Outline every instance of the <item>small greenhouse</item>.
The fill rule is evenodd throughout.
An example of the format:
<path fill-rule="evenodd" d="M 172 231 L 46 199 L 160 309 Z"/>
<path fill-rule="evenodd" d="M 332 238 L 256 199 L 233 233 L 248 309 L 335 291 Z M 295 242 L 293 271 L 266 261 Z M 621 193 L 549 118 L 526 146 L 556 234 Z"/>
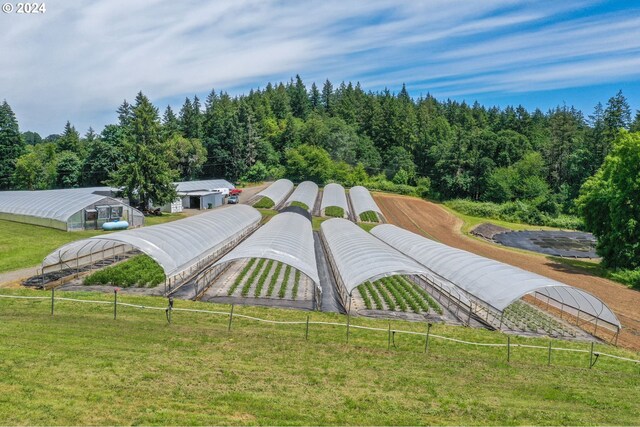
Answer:
<path fill-rule="evenodd" d="M 262 198 L 267 198 L 273 202 L 273 208 L 277 208 L 289 195 L 293 189 L 294 185 L 290 180 L 286 179 L 279 179 L 273 183 L 268 187 L 256 195 L 256 200 L 260 200 Z"/>
<path fill-rule="evenodd" d="M 363 214 L 374 213 L 372 214 L 377 215 L 378 219 L 383 218 L 382 212 L 374 200 L 369 191 L 369 190 L 362 186 L 355 186 L 350 189 L 349 196 L 357 220 L 363 220 Z"/>
<path fill-rule="evenodd" d="M 307 206 L 307 211 L 312 211 L 315 205 L 318 193 L 318 185 L 310 181 L 304 181 L 298 185 L 294 191 L 288 199 L 287 198 L 286 205 L 288 206 L 295 202 L 301 203 Z"/>
<path fill-rule="evenodd" d="M 328 214 L 326 213 L 327 208 L 336 208 L 341 209 L 344 217 L 348 216 L 349 212 L 349 209 L 345 190 L 340 184 L 332 183 L 325 186 L 323 190 L 323 195 L 321 205 L 321 211 L 322 215 Z M 337 215 L 329 215 L 333 217 Z"/>
<path fill-rule="evenodd" d="M 0 219 L 37 225 L 69 231 L 88 230 L 100 229 L 104 223 L 116 220 L 126 220 L 131 227 L 141 227 L 144 223 L 144 214 L 120 200 L 113 197 L 115 190 L 108 187 L 93 187 L 55 190 L 23 191 L 10 191 L 0 192 Z"/>
<path fill-rule="evenodd" d="M 426 275 L 430 282 L 439 287 L 444 284 L 453 285 L 465 292 L 468 299 L 470 313 L 483 319 L 498 328 L 502 328 L 505 321 L 504 315 L 511 305 L 522 299 L 543 308 L 561 319 L 565 319 L 585 330 L 590 327 L 588 332 L 595 334 L 604 330 L 609 332 L 608 337 L 617 336 L 621 325 L 615 314 L 598 298 L 585 291 L 521 269 L 436 242 L 396 226 L 385 224 L 374 228 L 371 233 L 382 241 L 418 262 L 429 271 Z"/>
<path fill-rule="evenodd" d="M 206 266 L 225 254 L 259 226 L 262 217 L 260 213 L 252 207 L 244 205 L 235 205 L 208 212 L 195 216 L 167 223 L 134 230 L 129 230 L 107 234 L 73 242 L 58 248 L 46 257 L 42 264 L 42 274 L 63 270 L 77 270 L 105 259 L 132 251 L 138 250 L 154 259 L 162 268 L 167 280 L 166 285 L 169 290 Z"/>

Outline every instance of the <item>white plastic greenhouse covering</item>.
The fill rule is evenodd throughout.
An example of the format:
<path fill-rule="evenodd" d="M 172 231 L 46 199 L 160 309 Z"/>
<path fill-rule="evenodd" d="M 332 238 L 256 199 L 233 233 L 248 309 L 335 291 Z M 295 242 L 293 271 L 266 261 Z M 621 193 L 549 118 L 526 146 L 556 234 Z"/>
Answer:
<path fill-rule="evenodd" d="M 28 191 L 10 191 L 0 192 L 0 219 L 4 219 L 66 230 L 77 228 L 73 225 L 77 222 L 82 226 L 83 216 L 81 210 L 105 200 L 112 204 L 127 206 L 115 199 L 108 197 L 103 194 L 93 194 L 98 191 L 105 193 L 110 192 L 114 189 L 107 187 L 92 187 L 86 188 Z M 132 208 L 132 214 L 137 214 L 142 218 L 142 213 Z"/>
<path fill-rule="evenodd" d="M 268 187 L 264 190 L 258 193 L 255 197 L 267 197 L 274 202 L 274 207 L 276 207 L 285 200 L 286 197 L 290 194 L 292 190 L 294 185 L 290 180 L 286 179 L 279 179 L 273 183 Z"/>
<path fill-rule="evenodd" d="M 303 203 L 308 206 L 308 210 L 311 211 L 314 207 L 316 200 L 318 192 L 318 185 L 310 181 L 304 181 L 297 186 L 295 190 L 287 200 L 288 205 L 295 201 Z"/>
<path fill-rule="evenodd" d="M 178 182 L 174 183 L 177 187 L 177 192 L 189 192 L 201 190 L 204 191 L 209 191 L 220 188 L 226 188 L 233 189 L 236 187 L 228 181 L 221 179 L 214 179 L 212 180 L 206 180 L 192 181 Z"/>
<path fill-rule="evenodd" d="M 350 295 L 354 288 L 367 281 L 373 281 L 385 277 L 396 275 L 421 275 L 427 272 L 426 268 L 370 234 L 354 223 L 345 219 L 335 218 L 322 223 L 321 230 L 331 263 L 335 268 L 346 291 Z"/>
<path fill-rule="evenodd" d="M 369 190 L 362 186 L 355 186 L 350 189 L 349 195 L 354 212 L 358 217 L 365 212 L 372 211 L 382 215 L 382 213 L 380 209 L 374 200 L 369 191 Z"/>
<path fill-rule="evenodd" d="M 334 206 L 339 207 L 343 209 L 345 213 L 349 213 L 349 210 L 345 190 L 340 184 L 332 183 L 325 186 L 323 190 L 323 195 L 321 205 L 321 211 L 328 207 Z"/>
<path fill-rule="evenodd" d="M 124 253 L 136 248 L 152 258 L 163 268 L 167 279 L 212 261 L 230 249 L 259 226 L 261 219 L 259 211 L 247 205 L 234 205 L 180 220 L 139 229 L 122 231 L 82 240 L 62 246 L 46 257 L 42 264 L 43 273 L 69 268 L 84 266 L 119 253 Z"/>
<path fill-rule="evenodd" d="M 582 290 L 512 266 L 439 243 L 393 225 L 385 224 L 374 227 L 370 232 L 384 242 L 417 261 L 430 270 L 461 288 L 478 299 L 501 311 L 527 294 L 536 292 L 554 300 L 564 307 L 576 309 L 616 326 L 620 328 L 620 323 L 616 316 L 601 300 Z"/>
<path fill-rule="evenodd" d="M 274 216 L 273 218 L 216 263 L 218 265 L 241 259 L 256 258 L 265 258 L 284 263 L 300 271 L 312 279 L 318 289 L 320 285 L 315 254 L 313 234 L 311 223 L 307 218 L 296 213 L 285 212 Z"/>

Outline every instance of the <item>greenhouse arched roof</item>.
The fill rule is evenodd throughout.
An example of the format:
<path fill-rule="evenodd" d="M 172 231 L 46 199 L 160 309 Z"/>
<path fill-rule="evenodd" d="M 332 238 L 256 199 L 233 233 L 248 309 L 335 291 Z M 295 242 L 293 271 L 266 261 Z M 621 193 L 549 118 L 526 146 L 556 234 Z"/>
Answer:
<path fill-rule="evenodd" d="M 236 187 L 226 180 L 220 179 L 212 179 L 210 180 L 187 181 L 181 182 L 175 182 L 177 192 L 207 191 L 220 188 L 226 188 L 233 189 Z"/>
<path fill-rule="evenodd" d="M 94 193 L 99 191 L 108 192 L 112 189 L 108 187 L 92 187 L 90 188 L 82 188 L 51 190 L 25 191 L 8 191 L 0 192 L 0 213 L 29 216 L 50 219 L 56 221 L 65 222 L 74 214 L 88 206 L 99 202 L 109 196 Z"/>
<path fill-rule="evenodd" d="M 328 207 L 333 206 L 339 207 L 343 209 L 346 213 L 350 212 L 344 188 L 340 184 L 332 183 L 325 186 L 323 190 L 323 195 L 321 205 L 321 211 Z"/>
<path fill-rule="evenodd" d="M 573 307 L 616 326 L 620 327 L 620 323 L 616 316 L 601 300 L 582 290 L 512 266 L 439 243 L 393 225 L 384 224 L 375 227 L 371 232 L 376 237 L 408 256 L 416 260 L 430 270 L 498 310 L 503 310 L 517 300 L 530 293 L 537 292 L 554 299 L 569 307 Z"/>
<path fill-rule="evenodd" d="M 362 186 L 355 186 L 350 189 L 349 194 L 353 208 L 354 212 L 357 216 L 365 212 L 372 211 L 382 215 L 382 213 L 380 209 L 374 200 L 369 191 L 369 190 Z"/>
<path fill-rule="evenodd" d="M 152 258 L 162 267 L 167 277 L 176 275 L 210 255 L 226 244 L 236 236 L 258 227 L 262 217 L 258 210 L 246 205 L 236 205 L 218 209 L 180 220 L 158 225 L 112 233 L 81 240 L 62 246 L 47 256 L 42 263 L 43 271 L 47 271 L 47 267 L 70 263 L 75 266 L 74 260 L 89 257 L 90 253 L 121 246 L 125 246 L 138 249 Z"/>
<path fill-rule="evenodd" d="M 276 207 L 285 200 L 285 199 L 293 189 L 293 184 L 290 180 L 286 179 L 279 179 L 273 183 L 268 187 L 262 191 L 257 194 L 256 197 L 267 197 L 274 202 L 274 207 Z"/>
<path fill-rule="evenodd" d="M 287 200 L 287 204 L 290 204 L 295 201 L 303 203 L 308 206 L 308 210 L 312 210 L 315 204 L 318 192 L 318 186 L 314 182 L 308 181 L 304 181 L 298 185 L 294 191 Z"/>
<path fill-rule="evenodd" d="M 313 234 L 311 222 L 300 214 L 286 212 L 278 214 L 216 263 L 218 265 L 240 259 L 255 258 L 266 258 L 284 263 L 302 272 L 315 282 L 316 286 L 320 286 L 315 254 Z"/>
<path fill-rule="evenodd" d="M 366 281 L 370 281 L 385 277 L 396 275 L 420 275 L 426 273 L 427 269 L 390 246 L 370 234 L 352 222 L 345 219 L 335 218 L 322 223 L 321 228 L 322 234 L 334 263 L 349 294 L 358 286 Z"/>

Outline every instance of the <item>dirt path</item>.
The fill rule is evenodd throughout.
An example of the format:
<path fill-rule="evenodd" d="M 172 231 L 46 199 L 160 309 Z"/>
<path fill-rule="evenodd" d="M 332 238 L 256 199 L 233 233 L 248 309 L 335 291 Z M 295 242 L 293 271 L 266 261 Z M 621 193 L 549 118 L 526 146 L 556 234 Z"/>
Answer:
<path fill-rule="evenodd" d="M 3 273 L 0 273 L 0 288 L 5 287 L 19 287 L 22 280 L 37 275 L 40 266 L 35 266 L 17 270 L 11 271 Z"/>
<path fill-rule="evenodd" d="M 460 231 L 463 222 L 439 205 L 419 199 L 401 196 L 376 193 L 374 197 L 389 223 L 397 225 L 416 233 L 421 234 L 448 245 L 516 266 L 521 268 L 585 290 L 603 300 L 617 315 L 623 326 L 618 342 L 622 346 L 640 351 L 640 293 L 609 280 L 593 276 L 564 264 L 552 260 L 542 255 L 524 253 L 511 250 L 465 236 Z"/>

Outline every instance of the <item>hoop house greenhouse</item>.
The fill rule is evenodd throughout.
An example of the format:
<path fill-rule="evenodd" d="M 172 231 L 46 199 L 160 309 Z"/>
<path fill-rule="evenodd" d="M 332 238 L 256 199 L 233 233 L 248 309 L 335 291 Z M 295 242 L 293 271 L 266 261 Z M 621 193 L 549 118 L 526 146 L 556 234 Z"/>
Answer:
<path fill-rule="evenodd" d="M 144 217 L 141 212 L 118 199 L 112 197 L 113 189 L 106 187 L 94 187 L 70 189 L 31 191 L 12 191 L 0 192 L 0 219 L 37 225 L 69 231 L 74 231 L 90 229 L 100 229 L 103 224 L 114 220 L 126 220 L 131 227 L 141 227 L 144 223 Z"/>
<path fill-rule="evenodd" d="M 326 210 L 333 207 L 341 209 L 343 213 L 343 216 L 348 216 L 349 212 L 348 204 L 346 196 L 345 189 L 341 185 L 334 183 L 325 186 L 323 190 L 323 195 L 321 205 L 321 212 L 324 216 L 327 213 Z"/>
<path fill-rule="evenodd" d="M 350 189 L 349 196 L 354 212 L 358 221 L 363 220 L 362 215 L 372 211 L 379 218 L 377 219 L 383 218 L 383 214 L 371 195 L 368 189 L 362 186 L 355 186 Z"/>
<path fill-rule="evenodd" d="M 256 194 L 256 199 L 259 200 L 262 198 L 267 198 L 273 202 L 273 208 L 277 208 L 287 197 L 293 189 L 294 185 L 290 180 L 286 179 L 281 179 L 276 181 L 264 190 Z"/>
<path fill-rule="evenodd" d="M 544 308 L 562 319 L 566 319 L 586 330 L 585 325 L 590 325 L 589 332 L 595 335 L 600 331 L 608 331 L 607 338 L 616 337 L 621 325 L 615 314 L 599 299 L 585 291 L 515 267 L 441 244 L 393 225 L 385 224 L 373 228 L 372 234 L 399 251 L 415 260 L 430 271 L 426 276 L 432 284 L 439 287 L 443 284 L 452 284 L 464 291 L 468 298 L 469 313 L 479 317 L 499 328 L 503 327 L 505 320 L 504 314 L 511 305 L 524 298 L 536 305 Z"/>
<path fill-rule="evenodd" d="M 311 222 L 300 214 L 285 212 L 275 216 L 243 242 L 217 262 L 214 267 L 223 266 L 228 263 L 238 260 L 256 258 L 268 259 L 286 264 L 301 272 L 315 283 L 314 303 L 317 307 L 321 300 L 321 290 L 316 261 L 313 234 Z"/>
<path fill-rule="evenodd" d="M 99 261 L 135 250 L 139 250 L 152 258 L 163 268 L 167 281 L 167 290 L 171 290 L 176 285 L 225 254 L 259 226 L 261 219 L 261 214 L 253 208 L 245 205 L 235 205 L 176 221 L 135 230 L 130 230 L 108 234 L 78 241 L 62 246 L 47 256 L 42 263 L 42 274 L 63 270 L 78 270 L 82 267 L 89 266 Z"/>
<path fill-rule="evenodd" d="M 353 290 L 366 281 L 372 281 L 382 278 L 397 275 L 419 275 L 427 273 L 427 269 L 413 260 L 368 233 L 352 222 L 344 219 L 337 218 L 323 222 L 321 226 L 321 233 L 331 268 L 336 279 L 340 296 L 345 307 L 348 305 Z"/>
<path fill-rule="evenodd" d="M 286 205 L 290 205 L 294 202 L 301 203 L 307 206 L 307 211 L 311 211 L 314 207 L 317 198 L 318 192 L 318 185 L 310 181 L 304 181 L 297 186 L 295 190 L 287 200 Z"/>

